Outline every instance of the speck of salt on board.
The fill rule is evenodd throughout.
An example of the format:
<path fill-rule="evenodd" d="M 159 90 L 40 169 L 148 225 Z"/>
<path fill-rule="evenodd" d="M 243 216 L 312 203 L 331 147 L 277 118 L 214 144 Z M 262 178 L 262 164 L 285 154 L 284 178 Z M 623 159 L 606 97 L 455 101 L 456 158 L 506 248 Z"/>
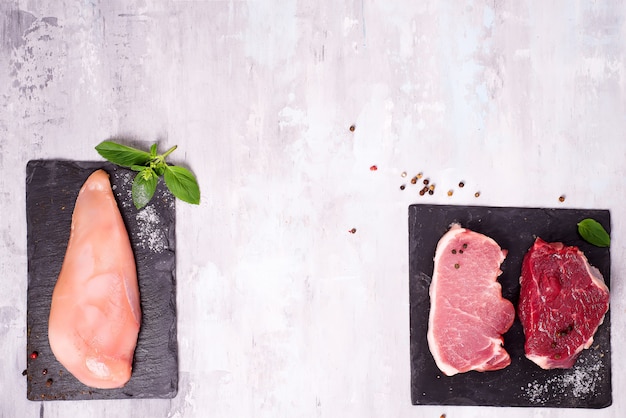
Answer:
<path fill-rule="evenodd" d="M 601 362 L 586 360 L 578 363 L 564 375 L 553 377 L 544 381 L 540 382 L 538 380 L 528 383 L 526 388 L 522 388 L 527 398 L 533 403 L 540 404 L 559 396 L 567 397 L 570 393 L 573 397 L 583 399 L 595 392 L 597 382 L 601 380 L 599 372 L 602 366 Z"/>
<path fill-rule="evenodd" d="M 163 252 L 167 246 L 167 241 L 165 232 L 162 227 L 162 222 L 159 215 L 152 205 L 148 205 L 136 214 L 136 218 L 139 227 L 138 229 L 137 236 L 139 243 L 144 249 L 147 248 L 151 251 L 157 253 Z"/>
<path fill-rule="evenodd" d="M 114 175 L 116 179 L 121 182 L 118 193 L 118 188 L 115 184 L 112 188 L 116 193 L 116 196 L 120 199 L 122 207 L 126 208 L 130 207 L 132 200 L 132 189 L 131 184 L 133 180 L 130 172 L 121 173 L 116 171 Z M 126 196 L 123 196 L 123 191 L 126 191 Z"/>

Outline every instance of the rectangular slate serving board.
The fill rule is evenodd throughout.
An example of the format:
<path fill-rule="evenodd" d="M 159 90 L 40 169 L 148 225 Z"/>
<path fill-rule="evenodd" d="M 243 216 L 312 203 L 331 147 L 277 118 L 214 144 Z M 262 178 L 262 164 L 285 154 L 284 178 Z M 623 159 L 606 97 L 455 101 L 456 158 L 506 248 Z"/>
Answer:
<path fill-rule="evenodd" d="M 144 398 L 172 398 L 176 396 L 178 385 L 177 331 L 176 322 L 175 235 L 175 199 L 160 181 L 152 201 L 142 210 L 137 210 L 132 203 L 131 189 L 134 172 L 105 162 L 95 162 L 55 160 L 34 160 L 28 162 L 26 169 L 26 197 L 28 276 L 27 307 L 27 398 L 31 400 L 76 400 Z M 56 360 L 49 346 L 47 331 L 52 292 L 62 265 L 69 237 L 72 214 L 78 192 L 89 175 L 101 167 L 109 174 L 115 197 L 127 228 L 136 260 L 142 312 L 142 321 L 135 353 L 131 380 L 121 389 L 95 389 L 83 385 Z M 37 358 L 32 358 L 32 352 L 37 352 Z"/>
<path fill-rule="evenodd" d="M 430 302 L 428 293 L 433 269 L 433 259 L 437 242 L 454 222 L 493 238 L 508 254 L 501 267 L 503 273 L 499 278 L 504 296 L 517 307 L 520 287 L 519 278 L 523 257 L 538 236 L 549 242 L 558 241 L 579 247 L 586 255 L 590 263 L 598 268 L 610 289 L 610 253 L 608 248 L 599 248 L 584 242 L 577 232 L 577 222 L 588 217 L 596 219 L 610 232 L 610 212 L 606 210 L 578 209 L 559 209 L 434 205 L 415 205 L 409 206 L 410 340 L 411 396 L 413 405 L 465 405 L 574 408 L 604 408 L 612 404 L 610 330 L 610 310 L 606 315 L 594 338 L 592 348 L 583 351 L 573 368 L 568 370 L 544 370 L 525 358 L 523 329 L 518 318 L 504 336 L 505 346 L 513 361 L 506 369 L 482 373 L 474 371 L 447 377 L 438 369 L 428 348 L 427 335 Z"/>

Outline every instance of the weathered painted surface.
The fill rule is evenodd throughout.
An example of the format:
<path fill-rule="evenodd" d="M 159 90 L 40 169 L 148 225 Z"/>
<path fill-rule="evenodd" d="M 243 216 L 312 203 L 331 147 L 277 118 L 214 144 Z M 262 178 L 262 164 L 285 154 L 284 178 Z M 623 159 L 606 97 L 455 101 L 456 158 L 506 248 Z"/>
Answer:
<path fill-rule="evenodd" d="M 612 318 L 614 371 L 626 368 L 625 222 L 623 214 L 626 146 L 626 5 L 620 1 L 398 1 L 376 0 L 88 1 L 1 0 L 0 7 L 0 269 L 4 276 L 0 298 L 0 349 L 3 353 L 0 417 L 124 416 L 315 417 L 500 417 L 504 410 L 483 408 L 419 407 L 410 406 L 409 377 L 407 206 L 415 202 L 531 206 L 611 208 L 613 224 Z M 21 373 L 26 363 L 26 237 L 24 173 L 27 160 L 38 158 L 99 159 L 93 148 L 101 140 L 113 137 L 146 144 L 157 139 L 163 147 L 179 145 L 173 159 L 192 168 L 202 185 L 202 205 L 177 205 L 177 256 L 180 382 L 178 396 L 172 400 L 152 400 L 37 403 L 26 400 L 26 383 Z M 506 410 L 509 417 L 587 417 L 588 411 Z M 437 185 L 436 194 L 421 197 L 409 178 L 421 171 Z M 616 395 L 614 405 L 593 415 L 608 417 L 626 416 L 626 401 Z M 626 379 L 615 372 L 614 394 L 626 392 Z"/>

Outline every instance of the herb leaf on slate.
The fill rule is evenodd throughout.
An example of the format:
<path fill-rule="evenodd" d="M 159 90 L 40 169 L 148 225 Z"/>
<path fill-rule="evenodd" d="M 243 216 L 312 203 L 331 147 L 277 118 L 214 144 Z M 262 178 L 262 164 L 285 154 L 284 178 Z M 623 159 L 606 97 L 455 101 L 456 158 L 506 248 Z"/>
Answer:
<path fill-rule="evenodd" d="M 150 153 L 133 148 L 110 141 L 104 141 L 97 145 L 96 148 L 97 152 L 103 157 L 109 161 L 120 166 L 129 168 L 134 165 L 145 165 L 152 159 Z"/>
<path fill-rule="evenodd" d="M 137 172 L 132 185 L 132 196 L 135 207 L 140 209 L 147 205 L 154 195 L 158 183 L 159 177 L 164 176 L 165 184 L 176 198 L 192 204 L 200 204 L 200 192 L 197 180 L 192 172 L 182 167 L 168 165 L 165 159 L 178 147 L 176 145 L 161 155 L 157 154 L 157 143 L 152 145 L 149 152 L 144 151 L 110 141 L 104 141 L 95 147 L 96 151 L 103 157 L 113 163 Z"/>
<path fill-rule="evenodd" d="M 145 169 L 137 173 L 133 181 L 132 188 L 132 194 L 133 202 L 137 209 L 140 209 L 148 204 L 148 203 L 152 198 L 156 189 L 158 181 L 158 177 L 151 168 L 147 167 Z"/>
<path fill-rule="evenodd" d="M 595 220 L 590 218 L 586 218 L 577 224 L 579 233 L 584 240 L 596 246 L 601 247 L 610 247 L 610 237 L 608 233 L 600 223 Z"/>
<path fill-rule="evenodd" d="M 192 173 L 183 167 L 177 166 L 169 166 L 165 165 L 164 179 L 166 184 L 170 191 L 179 199 L 189 203 L 198 204 L 200 200 L 200 192 L 199 187 Z"/>

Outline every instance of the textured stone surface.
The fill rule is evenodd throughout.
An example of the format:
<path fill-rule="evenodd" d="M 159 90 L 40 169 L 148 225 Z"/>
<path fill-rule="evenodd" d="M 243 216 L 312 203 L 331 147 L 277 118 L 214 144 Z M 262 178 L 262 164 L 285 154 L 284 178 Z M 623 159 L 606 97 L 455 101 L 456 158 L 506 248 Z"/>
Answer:
<path fill-rule="evenodd" d="M 411 391 L 413 403 L 421 405 L 472 405 L 571 408 L 605 408 L 612 404 L 611 333 L 610 310 L 595 335 L 592 347 L 581 354 L 573 368 L 566 370 L 543 370 L 525 357 L 523 328 L 518 318 L 504 337 L 504 346 L 511 357 L 511 364 L 505 369 L 484 373 L 470 372 L 448 377 L 438 369 L 429 351 L 427 340 L 429 305 L 429 288 L 433 270 L 433 259 L 438 241 L 454 222 L 493 238 L 508 254 L 501 266 L 502 273 L 498 280 L 502 287 L 502 294 L 517 307 L 520 287 L 519 280 L 523 258 L 537 236 L 552 243 L 558 241 L 579 247 L 586 255 L 591 265 L 599 269 L 610 288 L 611 258 L 609 249 L 596 247 L 583 241 L 577 231 L 577 223 L 588 217 L 598 220 L 610 231 L 611 219 L 609 211 L 582 209 L 541 209 L 537 208 L 425 205 L 412 205 L 409 209 L 409 248 L 411 351 Z"/>
<path fill-rule="evenodd" d="M 471 418 L 587 418 L 590 411 L 543 408 L 539 410 L 410 405 L 409 294 L 407 207 L 413 203 L 610 209 L 612 214 L 612 370 L 626 370 L 626 273 L 624 180 L 626 176 L 626 4 L 622 1 L 542 0 L 224 0 L 2 0 L 0 4 L 0 265 L 3 276 L 0 298 L 0 350 L 3 354 L 0 416 L 43 417 L 110 416 L 201 417 L 368 417 L 429 418 L 441 416 Z M 145 146 L 158 139 L 160 150 L 179 145 L 171 160 L 194 170 L 203 192 L 200 207 L 177 202 L 177 314 L 179 353 L 179 390 L 176 398 L 75 402 L 34 402 L 26 400 L 26 348 L 27 254 L 24 168 L 30 159 L 99 160 L 93 146 L 110 137 Z M 420 197 L 410 178 L 421 171 L 436 184 L 436 193 Z M 626 402 L 616 395 L 614 405 L 593 414 L 603 418 L 626 417 Z M 613 392 L 626 394 L 626 377 L 614 372 Z"/>
<path fill-rule="evenodd" d="M 26 209 L 28 246 L 27 343 L 27 397 L 31 400 L 56 400 L 150 398 L 170 398 L 176 396 L 178 384 L 177 335 L 176 331 L 175 228 L 175 211 L 174 198 L 160 181 L 155 196 L 147 206 L 138 211 L 129 198 L 135 172 L 100 162 L 79 162 L 52 160 L 29 161 L 26 171 Z M 106 390 L 87 387 L 74 378 L 55 358 L 48 343 L 48 319 L 53 289 L 60 271 L 69 238 L 72 213 L 78 192 L 89 175 L 98 168 L 104 168 L 109 174 L 119 208 L 127 228 L 136 260 L 142 312 L 142 323 L 135 352 L 131 379 L 123 388 Z M 30 358 L 32 352 L 38 352 L 37 358 Z"/>

